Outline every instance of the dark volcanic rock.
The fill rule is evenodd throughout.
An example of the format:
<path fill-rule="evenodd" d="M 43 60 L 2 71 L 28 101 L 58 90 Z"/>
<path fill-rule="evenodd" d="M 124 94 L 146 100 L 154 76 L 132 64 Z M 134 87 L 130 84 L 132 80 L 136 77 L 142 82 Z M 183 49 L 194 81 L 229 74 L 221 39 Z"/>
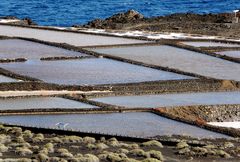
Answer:
<path fill-rule="evenodd" d="M 240 37 L 240 23 L 235 23 L 234 17 L 234 13 L 207 14 L 182 13 L 178 13 L 170 15 L 164 16 L 145 18 L 139 13 L 131 9 L 129 12 L 116 14 L 108 18 L 103 20 L 99 19 L 94 20 L 84 25 L 76 25 L 73 27 L 86 28 L 90 28 L 120 30 L 125 30 L 130 31 L 128 30 L 136 31 L 134 30 L 157 32 L 168 32 L 185 33 L 205 35 L 211 35 L 227 37 L 232 38 L 236 38 Z M 240 13 L 237 13 L 237 16 L 240 17 Z"/>
<path fill-rule="evenodd" d="M 12 20 L 17 19 L 19 19 L 17 17 L 13 16 L 3 16 L 5 17 L 0 17 L 0 19 Z"/>
<path fill-rule="evenodd" d="M 130 10 L 124 13 L 119 13 L 112 16 L 104 20 L 98 19 L 96 19 L 83 26 L 83 27 L 94 28 L 99 28 L 116 29 L 120 29 L 122 28 L 124 24 L 134 23 L 138 21 L 143 19 L 144 17 L 143 15 L 138 12 L 133 10 Z"/>
<path fill-rule="evenodd" d="M 130 10 L 124 13 L 120 13 L 112 16 L 106 19 L 106 21 L 108 21 L 114 23 L 129 23 L 127 22 L 141 19 L 145 18 L 144 17 L 144 16 L 136 11 L 132 10 Z"/>
<path fill-rule="evenodd" d="M 22 20 L 24 24 L 25 23 L 27 25 L 37 25 L 33 20 L 27 17 L 28 18 L 25 18 Z"/>
<path fill-rule="evenodd" d="M 86 25 L 84 26 L 94 28 L 99 28 L 100 27 L 101 28 L 103 26 L 104 22 L 105 21 L 100 19 L 96 19 L 90 22 Z M 76 26 L 75 24 L 74 26 Z"/>
<path fill-rule="evenodd" d="M 204 14 L 204 15 L 189 13 L 184 13 L 174 14 L 166 16 L 162 16 L 149 18 L 144 18 L 144 16 L 136 11 L 132 10 L 130 10 L 125 13 L 122 13 L 116 14 L 104 20 L 98 19 L 96 19 L 82 26 L 82 27 L 92 28 L 111 29 L 124 29 L 129 28 L 129 29 L 133 28 L 137 26 L 139 29 L 148 30 L 159 30 L 168 28 L 169 29 L 179 30 L 190 26 L 190 28 L 196 28 L 193 26 L 197 26 L 199 25 L 202 30 L 202 24 L 213 24 L 218 27 L 217 23 L 218 24 L 232 23 L 233 16 L 234 15 L 229 13 L 215 14 Z M 81 27 L 81 26 L 75 25 L 75 27 Z"/>

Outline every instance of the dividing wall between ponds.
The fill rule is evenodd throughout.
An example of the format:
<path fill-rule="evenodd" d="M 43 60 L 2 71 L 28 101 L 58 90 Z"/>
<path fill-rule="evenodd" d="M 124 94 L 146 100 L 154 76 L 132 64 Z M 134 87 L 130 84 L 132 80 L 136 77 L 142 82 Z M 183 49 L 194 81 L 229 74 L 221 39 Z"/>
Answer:
<path fill-rule="evenodd" d="M 189 79 L 185 80 L 179 80 L 146 82 L 137 83 L 115 84 L 111 84 L 91 86 L 64 85 L 60 85 L 41 82 L 26 82 L 0 83 L 0 91 L 4 91 L 13 90 L 21 91 L 48 90 L 65 90 L 74 91 L 72 90 L 79 91 L 77 90 L 84 91 L 104 91 L 100 94 L 106 93 L 117 92 L 134 92 L 130 94 L 135 94 L 135 92 L 149 92 L 167 93 L 192 92 L 221 91 L 226 90 L 224 91 L 234 90 L 236 91 L 240 89 L 240 85 L 238 82 L 228 81 L 217 80 L 195 79 Z M 87 95 L 91 96 L 92 95 L 97 97 L 102 95 L 94 95 L 97 93 L 92 93 Z"/>

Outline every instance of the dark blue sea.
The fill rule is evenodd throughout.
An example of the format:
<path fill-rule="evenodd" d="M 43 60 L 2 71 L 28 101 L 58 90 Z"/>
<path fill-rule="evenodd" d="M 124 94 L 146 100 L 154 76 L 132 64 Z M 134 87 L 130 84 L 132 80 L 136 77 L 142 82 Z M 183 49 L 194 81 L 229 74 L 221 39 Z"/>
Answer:
<path fill-rule="evenodd" d="M 6 16 L 10 15 L 20 17 L 20 18 L 29 17 L 39 24 L 42 25 L 69 26 L 76 24 L 82 24 L 87 22 L 96 18 L 105 18 L 110 16 L 115 13 L 122 12 L 132 9 L 139 11 L 147 17 L 172 14 L 175 13 L 184 13 L 188 12 L 195 13 L 211 13 L 230 12 L 235 9 L 240 9 L 240 0 L 0 0 L 0 16 Z"/>

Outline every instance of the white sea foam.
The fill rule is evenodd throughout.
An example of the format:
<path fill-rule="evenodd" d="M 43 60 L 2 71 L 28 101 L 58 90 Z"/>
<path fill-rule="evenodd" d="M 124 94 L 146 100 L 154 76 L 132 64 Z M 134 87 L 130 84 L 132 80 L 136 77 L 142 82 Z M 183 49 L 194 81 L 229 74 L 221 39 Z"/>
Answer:
<path fill-rule="evenodd" d="M 17 19 L 0 19 L 0 23 L 8 23 L 19 22 L 21 20 Z"/>
<path fill-rule="evenodd" d="M 92 33 L 106 34 L 110 35 L 123 36 L 140 37 L 141 37 L 158 40 L 159 39 L 190 39 L 188 38 L 195 39 L 207 39 L 211 40 L 216 39 L 234 41 L 240 41 L 240 39 L 227 39 L 223 37 L 214 36 L 200 35 L 191 34 L 183 33 L 174 33 L 160 32 L 156 32 L 138 31 L 107 31 L 103 29 L 82 29 L 81 32 Z M 70 28 L 73 30 L 78 30 L 75 28 Z"/>

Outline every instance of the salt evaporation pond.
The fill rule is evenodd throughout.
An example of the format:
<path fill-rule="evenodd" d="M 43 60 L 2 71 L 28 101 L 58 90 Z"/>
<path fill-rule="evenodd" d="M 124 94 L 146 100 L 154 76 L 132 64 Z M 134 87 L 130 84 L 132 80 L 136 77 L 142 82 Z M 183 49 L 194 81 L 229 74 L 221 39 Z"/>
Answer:
<path fill-rule="evenodd" d="M 219 79 L 223 79 L 240 81 L 240 64 L 221 59 L 196 52 L 174 47 L 163 45 L 159 46 L 143 46 L 127 47 L 107 48 L 103 48 L 89 49 L 91 50 L 100 53 L 116 56 L 137 61 L 149 64 L 160 66 L 168 67 L 184 71 L 201 75 L 208 77 L 211 77 Z"/>
<path fill-rule="evenodd" d="M 90 85 L 103 84 L 124 83 L 139 82 L 147 81 L 168 80 L 190 79 L 193 77 L 190 77 L 174 73 L 153 69 L 112 60 L 108 59 L 102 59 L 94 58 L 92 59 L 75 60 L 49 61 L 38 61 L 34 60 L 25 62 L 0 64 L 0 67 L 4 68 L 11 71 L 22 75 L 26 75 L 35 78 L 37 78 L 46 82 L 61 84 L 71 84 L 82 85 L 86 84 Z"/>
<path fill-rule="evenodd" d="M 192 41 L 188 41 L 184 42 L 180 42 L 183 44 L 190 45 L 188 46 L 201 47 L 240 47 L 240 45 L 238 44 L 223 43 L 219 42 L 201 41 L 198 42 L 197 40 L 196 42 L 194 41 L 190 42 Z"/>
<path fill-rule="evenodd" d="M 25 97 L 21 98 L 12 98 L 0 99 L 0 110 L 15 110 L 34 109 L 49 109 L 54 108 L 73 109 L 92 108 L 98 108 L 95 106 L 91 105 L 76 101 L 62 98 L 58 97 Z"/>
<path fill-rule="evenodd" d="M 0 25 L 0 35 L 7 36 L 11 36 L 29 38 L 34 38 L 40 40 L 51 42 L 60 43 L 65 43 L 76 46 L 89 46 L 104 45 L 127 44 L 142 43 L 146 43 L 147 41 L 138 40 L 114 37 L 95 35 L 79 33 L 75 33 L 59 31 L 45 30 L 41 29 L 37 29 L 21 27 L 8 26 L 4 25 Z"/>
<path fill-rule="evenodd" d="M 18 82 L 18 80 L 11 78 L 6 76 L 0 75 L 0 83 L 4 83 L 13 82 Z"/>
<path fill-rule="evenodd" d="M 239 51 L 235 50 L 237 51 L 228 51 L 216 52 L 216 54 L 223 55 L 235 58 L 240 58 L 240 49 Z"/>
<path fill-rule="evenodd" d="M 0 59 L 9 59 L 20 58 L 35 59 L 39 59 L 42 57 L 57 57 L 78 56 L 88 56 L 86 55 L 81 53 L 63 49 L 51 46 L 45 45 L 42 44 L 29 41 L 22 40 L 16 39 L 9 39 L 5 40 L 0 40 Z"/>
<path fill-rule="evenodd" d="M 132 108 L 154 108 L 158 107 L 177 106 L 182 106 L 201 105 L 205 105 L 236 104 L 240 104 L 240 92 L 208 92 L 204 93 L 188 93 L 168 94 L 152 95 L 130 96 L 123 96 L 105 97 L 90 99 L 96 101 L 113 105 L 122 106 Z"/>
<path fill-rule="evenodd" d="M 4 123 L 22 125 L 27 125 L 36 127 L 51 128 L 56 128 L 55 124 L 61 122 L 70 124 L 65 128 L 76 130 L 83 132 L 98 132 L 108 134 L 120 135 L 129 136 L 150 137 L 160 135 L 174 135 L 172 134 L 181 135 L 188 135 L 193 137 L 206 138 L 229 138 L 229 136 L 203 129 L 198 127 L 168 119 L 151 113 L 139 112 L 134 112 L 130 113 L 121 113 L 99 114 L 78 114 L 56 115 L 28 115 L 20 116 L 22 115 L 4 116 L 0 116 L 0 122 Z"/>

